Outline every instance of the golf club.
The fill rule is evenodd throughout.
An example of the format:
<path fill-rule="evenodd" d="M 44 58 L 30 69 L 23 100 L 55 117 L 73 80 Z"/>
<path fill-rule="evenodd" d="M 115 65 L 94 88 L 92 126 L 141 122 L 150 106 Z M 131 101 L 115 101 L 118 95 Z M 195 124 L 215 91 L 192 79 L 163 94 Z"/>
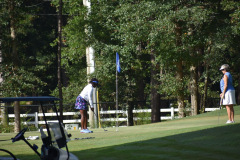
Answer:
<path fill-rule="evenodd" d="M 101 127 L 102 128 L 103 128 L 104 131 L 108 131 L 103 127 L 102 126 L 101 123 L 98 118 L 98 122 L 100 123 Z M 97 117 L 96 113 L 93 111 L 94 115 Z"/>

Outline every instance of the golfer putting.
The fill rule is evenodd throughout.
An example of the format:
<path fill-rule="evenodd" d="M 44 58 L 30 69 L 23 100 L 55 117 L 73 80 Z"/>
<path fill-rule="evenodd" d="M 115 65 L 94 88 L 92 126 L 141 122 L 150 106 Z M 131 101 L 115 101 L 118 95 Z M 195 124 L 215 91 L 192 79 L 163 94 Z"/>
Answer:
<path fill-rule="evenodd" d="M 87 127 L 87 118 L 88 102 L 89 104 L 91 109 L 94 113 L 93 98 L 93 88 L 95 88 L 99 86 L 99 83 L 97 79 L 96 78 L 92 78 L 88 85 L 87 84 L 81 92 L 76 99 L 75 108 L 79 110 L 81 115 L 81 133 L 93 133 L 93 131 L 90 131 Z"/>

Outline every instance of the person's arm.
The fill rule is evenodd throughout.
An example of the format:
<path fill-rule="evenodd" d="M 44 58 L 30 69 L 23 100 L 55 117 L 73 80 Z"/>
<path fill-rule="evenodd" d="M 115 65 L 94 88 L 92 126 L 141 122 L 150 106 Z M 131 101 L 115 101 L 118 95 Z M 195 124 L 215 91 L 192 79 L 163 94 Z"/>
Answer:
<path fill-rule="evenodd" d="M 224 89 L 222 93 L 222 99 L 224 99 L 225 93 L 227 89 L 228 83 L 228 79 L 227 75 L 224 75 L 224 79 L 223 77 L 224 83 Z"/>

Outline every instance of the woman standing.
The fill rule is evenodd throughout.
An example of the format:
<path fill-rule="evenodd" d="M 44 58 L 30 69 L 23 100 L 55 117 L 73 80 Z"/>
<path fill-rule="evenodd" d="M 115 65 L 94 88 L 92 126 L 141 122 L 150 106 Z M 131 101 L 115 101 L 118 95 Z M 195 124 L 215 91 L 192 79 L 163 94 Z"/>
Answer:
<path fill-rule="evenodd" d="M 80 110 L 81 118 L 81 133 L 93 133 L 92 131 L 88 130 L 87 125 L 87 112 L 88 108 L 87 103 L 89 103 L 92 111 L 94 111 L 93 100 L 92 96 L 93 94 L 93 88 L 95 88 L 97 87 L 99 82 L 98 81 L 96 78 L 93 78 L 89 83 L 82 91 L 78 96 L 76 100 L 75 106 L 75 110 L 76 109 Z"/>
<path fill-rule="evenodd" d="M 233 80 L 231 74 L 229 72 L 229 65 L 227 64 L 223 64 L 220 69 L 224 75 L 220 82 L 220 88 L 222 93 L 220 94 L 221 100 L 221 104 L 226 106 L 227 111 L 228 115 L 228 121 L 226 122 L 227 124 L 232 123 L 234 123 L 234 110 L 233 105 L 237 104 L 236 103 L 235 96 L 235 90 L 233 86 Z"/>

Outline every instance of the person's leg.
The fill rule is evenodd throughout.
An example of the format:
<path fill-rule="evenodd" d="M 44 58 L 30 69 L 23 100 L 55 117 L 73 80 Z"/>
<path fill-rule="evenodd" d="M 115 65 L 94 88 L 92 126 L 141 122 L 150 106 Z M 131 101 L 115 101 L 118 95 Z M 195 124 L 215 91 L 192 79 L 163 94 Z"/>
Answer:
<path fill-rule="evenodd" d="M 85 127 L 87 133 L 93 133 L 93 131 L 90 131 L 87 127 L 87 110 L 84 111 L 86 111 L 85 114 L 85 125 L 86 129 Z"/>
<path fill-rule="evenodd" d="M 231 121 L 231 109 L 229 105 L 226 105 L 227 112 L 229 121 Z"/>
<path fill-rule="evenodd" d="M 231 105 L 229 106 L 230 110 L 230 119 L 233 123 L 234 119 L 234 110 L 233 105 Z"/>
<path fill-rule="evenodd" d="M 84 126 L 84 129 L 87 129 L 87 110 L 84 110 L 84 124 L 83 122 Z"/>
<path fill-rule="evenodd" d="M 81 130 L 86 129 L 85 126 L 85 110 L 80 110 L 81 118 Z"/>
<path fill-rule="evenodd" d="M 228 115 L 229 120 L 231 123 L 234 122 L 234 110 L 233 105 L 226 105 L 226 107 Z"/>

